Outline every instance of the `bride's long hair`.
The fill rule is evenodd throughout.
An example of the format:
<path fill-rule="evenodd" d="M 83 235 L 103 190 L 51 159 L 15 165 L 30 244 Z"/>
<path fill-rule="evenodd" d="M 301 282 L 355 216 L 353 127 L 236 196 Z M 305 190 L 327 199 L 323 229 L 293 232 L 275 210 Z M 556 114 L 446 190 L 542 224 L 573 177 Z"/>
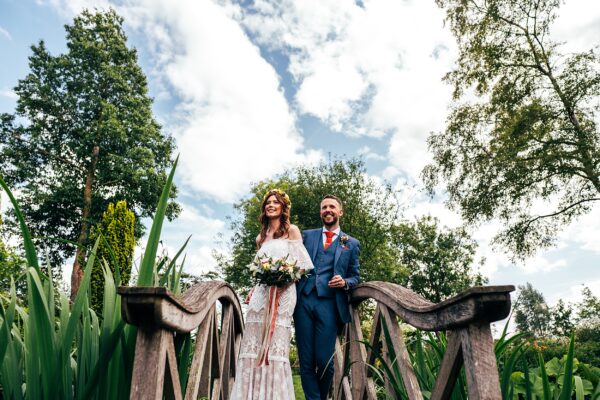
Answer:
<path fill-rule="evenodd" d="M 265 209 L 267 201 L 271 196 L 275 196 L 282 207 L 282 211 L 280 217 L 280 225 L 277 231 L 273 233 L 273 238 L 276 239 L 287 235 L 290 225 L 290 215 L 291 203 L 289 198 L 285 192 L 277 189 L 272 189 L 266 193 L 263 199 L 261 207 L 261 213 L 259 219 L 262 225 L 260 235 L 257 244 L 257 248 L 260 248 L 266 239 L 269 226 L 269 218 L 267 217 Z"/>

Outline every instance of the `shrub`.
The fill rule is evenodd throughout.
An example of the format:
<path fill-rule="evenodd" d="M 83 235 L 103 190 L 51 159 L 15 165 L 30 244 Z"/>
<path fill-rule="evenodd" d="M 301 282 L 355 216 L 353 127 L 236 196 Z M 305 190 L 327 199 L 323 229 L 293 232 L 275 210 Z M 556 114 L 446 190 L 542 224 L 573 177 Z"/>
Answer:
<path fill-rule="evenodd" d="M 103 214 L 101 223 L 95 228 L 91 236 L 93 242 L 100 237 L 102 238 L 99 243 L 95 262 L 93 266 L 91 282 L 91 306 L 96 312 L 100 312 L 102 308 L 104 286 L 103 271 L 102 273 L 103 261 L 109 265 L 111 271 L 123 285 L 127 285 L 130 277 L 132 265 L 135 242 L 134 230 L 135 220 L 135 216 L 133 212 L 127 208 L 127 201 L 118 201 L 116 204 L 110 203 L 107 209 Z"/>

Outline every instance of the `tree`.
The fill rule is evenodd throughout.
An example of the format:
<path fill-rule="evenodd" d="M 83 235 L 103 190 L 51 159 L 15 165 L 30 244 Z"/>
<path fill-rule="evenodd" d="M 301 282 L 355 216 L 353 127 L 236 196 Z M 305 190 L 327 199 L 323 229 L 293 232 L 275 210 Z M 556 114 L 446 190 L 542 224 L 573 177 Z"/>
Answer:
<path fill-rule="evenodd" d="M 26 285 L 25 273 L 26 271 L 26 263 L 15 251 L 8 246 L 0 238 L 0 293 L 4 292 L 8 293 L 11 286 L 11 278 L 15 283 L 15 288 L 18 294 L 21 295 L 25 293 Z"/>
<path fill-rule="evenodd" d="M 565 303 L 561 298 L 557 303 L 552 309 L 551 316 L 552 314 L 552 331 L 553 335 L 560 337 L 566 337 L 570 336 L 575 329 L 575 324 L 573 320 L 573 309 L 571 305 Z"/>
<path fill-rule="evenodd" d="M 20 192 L 20 202 L 35 237 L 58 237 L 77 242 L 71 284 L 71 296 L 76 294 L 82 277 L 81 264 L 84 258 L 90 226 L 97 222 L 109 203 L 124 198 L 136 215 L 136 238 L 142 235 L 141 217 L 152 216 L 166 178 L 166 171 L 172 163 L 173 139 L 162 134 L 159 125 L 153 117 L 146 79 L 138 64 L 136 51 L 127 47 L 121 17 L 112 10 L 105 12 L 84 12 L 75 18 L 72 25 L 65 26 L 68 52 L 54 56 L 48 52 L 43 41 L 33 47 L 29 62 L 31 72 L 16 85 L 15 93 L 19 96 L 15 114 L 1 114 L 0 119 L 0 167 L 5 180 Z M 55 265 L 67 257 L 74 247 L 63 241 L 53 241 L 48 244 Z M 167 215 L 172 218 L 178 214 L 179 206 L 172 201 Z M 170 197 L 177 196 L 174 189 Z"/>
<path fill-rule="evenodd" d="M 341 229 L 361 241 L 361 280 L 384 280 L 399 283 L 405 283 L 407 278 L 407 270 L 399 261 L 398 249 L 392 245 L 391 236 L 392 232 L 391 227 L 398 219 L 401 209 L 396 192 L 388 185 L 380 185 L 367 175 L 362 160 L 351 160 L 336 160 L 311 167 L 302 166 L 286 171 L 274 179 L 265 180 L 252 185 L 250 197 L 243 199 L 235 205 L 237 212 L 231 226 L 234 233 L 231 242 L 231 257 L 221 256 L 217 258 L 225 279 L 242 292 L 248 290 L 251 284 L 246 268 L 256 252 L 255 239 L 260 230 L 259 215 L 263 196 L 270 188 L 278 188 L 286 191 L 292 201 L 291 222 L 298 225 L 301 230 L 323 226 L 319 214 L 319 206 L 324 194 L 334 194 L 342 199 L 344 214 L 341 219 Z"/>
<path fill-rule="evenodd" d="M 578 325 L 587 326 L 595 326 L 600 328 L 600 299 L 594 295 L 589 287 L 583 287 L 582 294 L 583 298 L 581 302 L 577 304 L 578 321 Z"/>
<path fill-rule="evenodd" d="M 26 287 L 25 273 L 26 269 L 26 265 L 23 259 L 9 246 L 3 241 L 2 235 L 4 226 L 2 216 L 0 213 L 0 295 L 2 292 L 9 293 L 11 286 L 11 280 L 15 281 L 15 288 L 18 295 L 22 295 L 25 291 Z M 0 210 L 2 209 L 1 204 L 1 197 L 0 200 Z"/>
<path fill-rule="evenodd" d="M 463 228 L 451 229 L 440 229 L 438 220 L 429 216 L 418 218 L 415 222 L 403 222 L 394 227 L 391 235 L 394 245 L 400 250 L 400 262 L 407 267 L 409 272 L 408 287 L 433 302 L 437 303 L 472 286 L 485 284 L 487 280 L 479 272 L 475 273 L 472 267 L 474 261 L 477 244 L 467 233 Z"/>
<path fill-rule="evenodd" d="M 237 213 L 232 222 L 231 256 L 217 256 L 222 274 L 235 288 L 245 292 L 251 284 L 246 268 L 256 252 L 255 239 L 260 230 L 259 216 L 261 203 L 264 195 L 271 187 L 285 190 L 292 200 L 291 221 L 302 229 L 322 227 L 318 207 L 324 195 L 334 194 L 342 199 L 344 214 L 341 219 L 341 227 L 343 231 L 357 238 L 361 243 L 361 281 L 387 281 L 410 287 L 433 301 L 439 301 L 443 298 L 454 294 L 469 286 L 483 283 L 485 279 L 471 270 L 476 244 L 462 229 L 448 230 L 437 228 L 438 221 L 429 217 L 420 218 L 417 223 L 402 222 L 402 205 L 399 199 L 399 192 L 386 185 L 381 185 L 367 175 L 361 159 L 339 159 L 312 167 L 301 166 L 287 171 L 275 178 L 256 183 L 251 188 L 251 195 L 236 204 Z"/>
<path fill-rule="evenodd" d="M 561 53 L 559 44 L 550 39 L 550 28 L 557 15 L 560 0 L 437 0 L 438 5 L 446 9 L 446 18 L 458 43 L 459 54 L 456 68 L 445 76 L 445 80 L 453 86 L 455 103 L 448 119 L 445 131 L 431 135 L 428 142 L 435 161 L 423 170 L 424 181 L 431 192 L 442 179 L 449 194 L 448 204 L 461 212 L 464 220 L 471 224 L 497 218 L 506 225 L 495 237 L 495 243 L 505 246 L 518 258 L 523 258 L 555 242 L 557 232 L 571 222 L 590 211 L 600 198 L 600 151 L 597 98 L 600 93 L 600 59 L 594 50 L 566 55 Z"/>
<path fill-rule="evenodd" d="M 106 262 L 114 276 L 116 268 L 118 265 L 120 283 L 124 286 L 128 284 L 131 273 L 134 252 L 135 240 L 134 232 L 135 218 L 134 213 L 128 209 L 126 201 L 118 201 L 116 205 L 110 202 L 107 209 L 103 214 L 101 223 L 96 226 L 91 235 L 91 240 L 94 242 L 100 235 L 104 238 L 100 241 L 96 254 L 96 257 L 92 272 L 91 283 L 91 305 L 97 312 L 102 310 L 104 291 L 104 276 L 102 267 Z"/>
<path fill-rule="evenodd" d="M 519 331 L 530 333 L 537 337 L 547 337 L 551 330 L 551 316 L 549 308 L 541 292 L 533 288 L 529 282 L 524 286 L 517 286 L 520 292 L 514 308 L 515 314 L 515 322 Z"/>

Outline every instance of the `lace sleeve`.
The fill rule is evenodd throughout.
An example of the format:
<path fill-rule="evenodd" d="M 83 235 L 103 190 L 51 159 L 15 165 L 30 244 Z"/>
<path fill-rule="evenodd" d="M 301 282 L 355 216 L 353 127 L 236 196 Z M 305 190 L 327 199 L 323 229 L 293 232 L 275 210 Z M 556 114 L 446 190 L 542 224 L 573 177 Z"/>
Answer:
<path fill-rule="evenodd" d="M 310 257 L 302 241 L 303 240 L 289 240 L 289 253 L 292 258 L 297 262 L 297 266 L 306 270 L 314 269 L 314 267 Z"/>

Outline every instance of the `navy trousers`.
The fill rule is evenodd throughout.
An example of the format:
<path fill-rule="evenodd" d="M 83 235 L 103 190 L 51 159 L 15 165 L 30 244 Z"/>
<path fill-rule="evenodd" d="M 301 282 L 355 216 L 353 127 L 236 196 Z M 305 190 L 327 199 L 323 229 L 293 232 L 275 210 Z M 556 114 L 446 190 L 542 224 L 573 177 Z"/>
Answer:
<path fill-rule="evenodd" d="M 333 380 L 334 366 L 333 356 L 334 356 L 337 333 L 342 324 L 338 314 L 335 298 L 318 297 L 315 288 L 308 294 L 300 293 L 294 314 L 295 331 L 298 350 L 302 385 L 306 400 L 326 400 Z"/>

